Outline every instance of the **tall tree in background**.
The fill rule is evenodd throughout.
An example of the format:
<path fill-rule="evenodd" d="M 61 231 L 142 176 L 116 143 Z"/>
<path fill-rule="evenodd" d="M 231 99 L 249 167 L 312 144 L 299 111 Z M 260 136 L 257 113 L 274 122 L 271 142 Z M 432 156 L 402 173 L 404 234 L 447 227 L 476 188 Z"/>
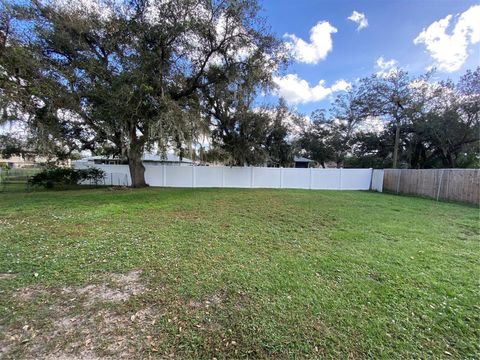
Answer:
<path fill-rule="evenodd" d="M 411 168 L 468 167 L 478 167 L 480 149 L 479 145 L 480 135 L 479 121 L 480 111 L 480 68 L 473 71 L 468 70 L 456 85 L 452 81 L 431 82 L 432 73 L 428 73 L 415 79 L 409 83 L 407 96 L 402 111 L 402 126 L 398 133 L 400 150 L 398 160 L 403 166 Z M 396 135 L 397 129 L 395 122 L 385 122 L 385 129 L 381 132 L 374 133 L 362 132 L 355 136 L 355 151 L 349 161 L 349 166 L 382 167 L 392 166 L 392 157 L 393 147 L 391 141 Z M 373 109 L 373 113 L 381 114 L 381 109 Z"/>
<path fill-rule="evenodd" d="M 450 81 L 432 82 L 432 72 L 411 79 L 405 71 L 397 70 L 383 76 L 375 75 L 361 80 L 359 87 L 340 94 L 336 99 L 328 116 L 324 111 L 316 111 L 312 116 L 313 124 L 300 136 L 299 145 L 303 152 L 322 165 L 329 161 L 335 162 L 337 166 L 362 167 L 389 167 L 393 165 L 414 168 L 425 168 L 478 166 L 480 149 L 479 145 L 480 133 L 479 123 L 480 93 L 480 67 L 473 71 L 469 70 L 456 84 Z M 382 123 L 375 131 L 369 130 L 367 124 L 372 120 Z"/>
<path fill-rule="evenodd" d="M 289 109 L 284 99 L 281 98 L 277 106 L 272 111 L 269 133 L 266 140 L 266 145 L 268 153 L 268 161 L 270 166 L 279 167 L 287 167 L 293 163 L 293 146 L 290 139 L 292 122 L 296 122 L 296 114 Z"/>
<path fill-rule="evenodd" d="M 68 138 L 74 143 L 81 143 L 81 148 L 93 148 L 106 144 L 112 145 L 128 159 L 133 187 L 146 186 L 141 156 L 145 150 L 154 147 L 164 148 L 170 143 L 179 144 L 191 141 L 192 130 L 202 118 L 202 90 L 214 84 L 238 78 L 236 74 L 251 57 L 262 58 L 265 65 L 275 62 L 278 44 L 266 29 L 259 15 L 256 0 L 228 1 L 200 0 L 173 0 L 95 1 L 91 7 L 79 2 L 33 0 L 26 5 L 14 6 L 15 21 L 23 23 L 13 32 L 12 42 L 15 46 L 6 47 L 1 66 L 8 73 L 9 85 L 15 88 L 11 103 L 19 110 L 15 115 L 10 104 L 10 116 L 19 118 L 18 113 L 29 114 L 29 126 L 44 130 L 46 137 Z M 217 71 L 209 71 L 215 64 Z"/>
<path fill-rule="evenodd" d="M 400 135 L 402 123 L 405 121 L 405 109 L 410 100 L 410 84 L 412 80 L 406 71 L 399 69 L 392 69 L 389 73 L 381 75 L 376 74 L 361 80 L 361 90 L 363 101 L 371 116 L 380 116 L 385 122 L 393 124 L 395 130 L 395 134 L 393 144 L 393 168 L 398 167 L 398 159 L 400 148 Z"/>
<path fill-rule="evenodd" d="M 363 123 L 369 114 L 368 110 L 367 103 L 362 97 L 361 91 L 358 87 L 354 86 L 346 91 L 339 94 L 336 98 L 330 111 L 332 118 L 330 122 L 330 136 L 329 143 L 334 156 L 333 160 L 337 163 L 337 167 L 342 167 L 346 156 L 352 151 L 354 135 L 359 126 Z"/>
<path fill-rule="evenodd" d="M 293 146 L 289 138 L 291 134 L 288 122 L 292 116 L 285 103 L 281 102 L 277 107 L 261 107 L 253 109 L 246 107 L 240 109 L 231 107 L 222 115 L 216 115 L 214 127 L 212 134 L 212 143 L 209 152 L 215 159 L 232 166 L 246 166 L 265 165 L 275 167 L 289 167 L 293 162 Z"/>
<path fill-rule="evenodd" d="M 331 134 L 331 130 L 324 110 L 320 109 L 313 112 L 311 116 L 311 123 L 309 127 L 304 128 L 296 142 L 296 146 L 302 154 L 315 161 L 323 167 L 326 168 L 326 163 L 333 160 L 333 150 L 330 145 L 328 140 L 329 140 Z"/>
<path fill-rule="evenodd" d="M 480 69 L 473 72 L 469 71 L 455 84 L 450 81 L 445 81 L 434 84 L 423 82 L 412 88 L 415 101 L 415 112 L 411 117 L 412 136 L 417 139 L 423 155 L 423 162 L 422 167 L 446 167 L 450 168 L 457 167 L 460 159 L 464 157 L 466 149 L 475 144 L 478 148 L 480 137 L 479 119 L 480 115 L 480 93 L 477 88 L 480 78 Z"/>
<path fill-rule="evenodd" d="M 209 68 L 206 77 L 216 79 L 203 89 L 204 111 L 210 118 L 212 129 L 212 146 L 227 164 L 239 166 L 264 164 L 269 161 L 269 153 L 267 140 L 271 135 L 272 117 L 269 109 L 255 106 L 255 101 L 260 91 L 266 92 L 273 87 L 273 70 L 284 63 L 280 44 L 274 38 L 270 38 L 263 46 L 250 49 L 248 58 L 243 54 L 238 55 L 243 59 L 232 72 L 223 64 L 214 64 Z M 271 55 L 265 56 L 265 47 L 275 49 L 275 52 L 270 51 Z M 224 74 L 223 79 L 218 79 L 218 73 Z"/>
<path fill-rule="evenodd" d="M 365 120 L 369 113 L 366 100 L 362 98 L 362 94 L 357 86 L 353 87 L 337 95 L 327 118 L 324 110 L 318 110 L 311 114 L 312 122 L 311 126 L 304 131 L 299 142 L 299 146 L 305 151 L 307 156 L 316 161 L 325 167 L 325 163 L 331 161 L 336 163 L 337 167 L 342 167 L 346 158 L 352 151 L 354 144 L 355 134 L 357 130 Z"/>

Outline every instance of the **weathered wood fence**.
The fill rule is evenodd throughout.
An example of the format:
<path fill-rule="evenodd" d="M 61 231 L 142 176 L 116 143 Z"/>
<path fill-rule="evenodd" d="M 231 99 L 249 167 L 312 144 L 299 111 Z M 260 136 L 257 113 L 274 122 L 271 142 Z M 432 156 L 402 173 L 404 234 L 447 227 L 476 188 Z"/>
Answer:
<path fill-rule="evenodd" d="M 480 205 L 480 169 L 423 169 L 419 170 L 411 169 L 384 169 L 383 191 L 398 193 L 419 195 L 440 200 L 465 202 Z"/>

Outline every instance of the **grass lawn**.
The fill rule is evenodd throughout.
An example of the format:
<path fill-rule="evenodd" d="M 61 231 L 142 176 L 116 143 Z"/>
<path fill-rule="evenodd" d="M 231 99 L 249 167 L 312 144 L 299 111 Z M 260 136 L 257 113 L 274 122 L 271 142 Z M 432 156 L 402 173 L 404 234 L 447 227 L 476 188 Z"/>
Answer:
<path fill-rule="evenodd" d="M 16 359 L 27 358 L 185 358 L 189 359 L 208 358 L 480 358 L 480 312 L 480 229 L 478 208 L 423 199 L 365 192 L 333 191 L 222 189 L 157 189 L 139 190 L 94 189 L 50 192 L 0 194 L 0 357 Z"/>

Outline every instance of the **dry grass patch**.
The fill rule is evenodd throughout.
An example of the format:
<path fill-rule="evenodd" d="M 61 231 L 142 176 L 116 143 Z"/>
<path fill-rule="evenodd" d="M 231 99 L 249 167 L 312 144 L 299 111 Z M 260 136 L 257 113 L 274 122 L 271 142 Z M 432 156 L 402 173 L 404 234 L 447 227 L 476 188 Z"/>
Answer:
<path fill-rule="evenodd" d="M 2 358 L 18 358 L 67 359 L 130 358 L 138 349 L 138 344 L 146 341 L 145 332 L 152 328 L 156 321 L 156 311 L 151 308 L 141 308 L 133 314 L 123 311 L 121 304 L 125 303 L 133 296 L 139 295 L 148 290 L 141 281 L 141 271 L 137 270 L 124 274 L 107 274 L 94 279 L 97 284 L 90 284 L 84 287 L 66 287 L 59 289 L 46 289 L 39 286 L 30 286 L 15 291 L 12 298 L 19 308 L 38 307 L 44 314 L 44 319 L 37 319 L 30 324 L 28 319 L 19 318 L 17 322 L 2 328 L 3 335 L 0 341 L 0 354 Z M 107 305 L 106 309 L 101 307 Z"/>

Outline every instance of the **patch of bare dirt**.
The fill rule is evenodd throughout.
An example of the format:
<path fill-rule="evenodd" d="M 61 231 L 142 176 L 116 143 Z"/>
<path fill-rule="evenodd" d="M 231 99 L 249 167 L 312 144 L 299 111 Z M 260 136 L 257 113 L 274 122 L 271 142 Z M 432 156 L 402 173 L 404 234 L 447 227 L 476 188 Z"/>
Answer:
<path fill-rule="evenodd" d="M 84 295 L 87 299 L 87 305 L 91 305 L 97 301 L 124 301 L 129 300 L 130 294 L 121 290 L 117 289 L 113 289 L 105 285 L 88 285 L 88 286 L 81 288 L 77 290 L 77 294 Z"/>
<path fill-rule="evenodd" d="M 29 302 L 41 296 L 45 296 L 48 293 L 46 289 L 43 289 L 37 286 L 27 286 L 29 287 L 22 288 L 15 292 L 13 296 L 16 300 L 24 302 Z"/>
<path fill-rule="evenodd" d="M 10 223 L 7 219 L 0 219 L 0 225 L 3 229 L 12 228 L 14 227 L 14 224 Z"/>
<path fill-rule="evenodd" d="M 188 307 L 195 309 L 206 308 L 217 306 L 223 303 L 225 299 L 224 300 L 224 295 L 219 293 L 220 294 L 214 294 L 200 301 L 191 300 L 187 303 Z"/>
<path fill-rule="evenodd" d="M 87 305 L 91 305 L 98 301 L 126 301 L 132 296 L 137 295 L 145 291 L 145 286 L 140 281 L 141 271 L 132 271 L 126 274 L 111 274 L 106 278 L 112 282 L 112 284 L 105 283 L 97 285 L 88 285 L 79 289 L 65 288 L 63 292 L 72 292 L 85 297 Z"/>
<path fill-rule="evenodd" d="M 111 278 L 115 283 L 122 287 L 124 292 L 130 295 L 136 295 L 141 293 L 145 291 L 145 287 L 140 281 L 140 276 L 143 271 L 138 270 L 132 271 L 126 274 L 113 274 Z"/>
<path fill-rule="evenodd" d="M 151 307 L 141 308 L 134 313 L 128 311 L 100 310 L 93 305 L 97 302 L 115 302 L 126 301 L 132 296 L 139 294 L 147 290 L 141 282 L 141 271 L 132 271 L 125 274 L 110 274 L 101 277 L 99 284 L 91 284 L 82 288 L 68 287 L 61 289 L 43 289 L 37 286 L 23 288 L 14 293 L 14 297 L 18 302 L 27 305 L 35 300 L 37 296 L 50 294 L 41 310 L 45 315 L 46 320 L 31 319 L 31 324 L 22 326 L 19 322 L 2 328 L 2 335 L 0 339 L 0 358 L 15 358 L 12 354 L 21 351 L 22 358 L 29 359 L 68 360 L 73 359 L 86 360 L 131 358 L 139 345 L 146 341 L 144 336 L 148 336 L 159 316 L 160 311 Z"/>
<path fill-rule="evenodd" d="M 50 354 L 45 357 L 43 357 L 43 359 L 48 360 L 96 360 L 105 359 L 104 357 L 100 357 L 96 356 L 94 352 L 90 351 L 86 350 L 88 351 L 82 351 L 81 353 L 77 354 L 67 354 L 69 353 L 59 352 L 54 354 Z"/>
<path fill-rule="evenodd" d="M 17 275 L 18 274 L 10 273 L 0 273 L 0 280 L 7 280 L 15 278 Z"/>

